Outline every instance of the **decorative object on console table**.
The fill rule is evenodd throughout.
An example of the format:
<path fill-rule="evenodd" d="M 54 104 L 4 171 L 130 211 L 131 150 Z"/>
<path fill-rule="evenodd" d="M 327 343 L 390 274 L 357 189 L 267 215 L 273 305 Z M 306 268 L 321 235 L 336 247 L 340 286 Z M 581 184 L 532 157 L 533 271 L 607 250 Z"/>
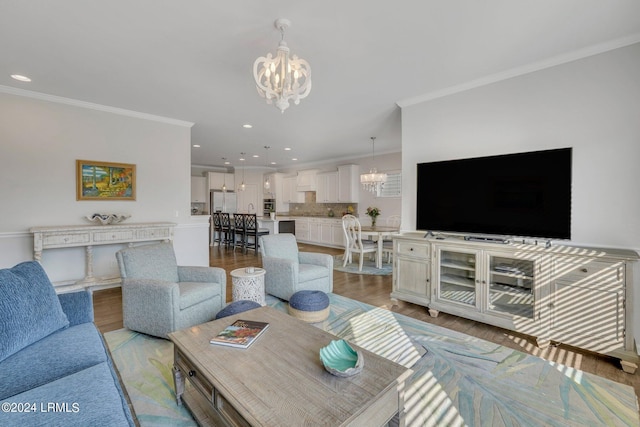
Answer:
<path fill-rule="evenodd" d="M 264 322 L 245 320 L 236 320 L 234 323 L 228 326 L 209 341 L 212 344 L 243 348 L 247 348 L 268 328 L 269 324 Z"/>
<path fill-rule="evenodd" d="M 376 222 L 377 218 L 381 213 L 381 211 L 376 207 L 368 207 L 366 211 L 366 213 L 371 219 L 371 226 L 374 227 L 376 226 Z"/>
<path fill-rule="evenodd" d="M 115 163 L 84 160 L 76 160 L 76 184 L 77 200 L 136 200 L 136 164 Z"/>
<path fill-rule="evenodd" d="M 86 216 L 87 219 L 93 222 L 99 221 L 102 225 L 106 225 L 117 224 L 131 217 L 131 215 L 125 214 L 103 214 L 95 213 L 89 216 Z"/>

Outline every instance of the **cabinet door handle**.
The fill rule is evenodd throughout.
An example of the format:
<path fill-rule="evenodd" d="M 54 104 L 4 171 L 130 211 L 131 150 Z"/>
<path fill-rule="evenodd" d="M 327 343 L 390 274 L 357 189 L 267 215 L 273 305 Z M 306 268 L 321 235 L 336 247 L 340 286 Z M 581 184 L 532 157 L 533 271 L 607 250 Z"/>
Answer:
<path fill-rule="evenodd" d="M 588 272 L 588 269 L 587 268 L 583 268 L 582 267 L 581 272 L 586 273 Z"/>
<path fill-rule="evenodd" d="M 192 377 L 196 375 L 196 372 L 194 370 L 190 370 L 188 373 L 189 376 Z"/>

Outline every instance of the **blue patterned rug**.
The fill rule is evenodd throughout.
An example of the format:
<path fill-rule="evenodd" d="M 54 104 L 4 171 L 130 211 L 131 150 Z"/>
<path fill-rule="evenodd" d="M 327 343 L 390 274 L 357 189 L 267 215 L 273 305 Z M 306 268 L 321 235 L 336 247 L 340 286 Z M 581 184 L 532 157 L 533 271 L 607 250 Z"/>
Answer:
<path fill-rule="evenodd" d="M 353 255 L 352 263 L 349 263 L 343 268 L 343 255 L 338 255 L 334 256 L 334 270 L 347 273 L 371 275 L 392 275 L 392 264 L 383 262 L 381 270 L 377 268 L 374 261 L 370 261 L 367 255 L 363 261 L 363 267 L 362 271 L 359 271 L 359 267 L 358 254 Z"/>
<path fill-rule="evenodd" d="M 639 426 L 637 398 L 632 387 L 615 382 L 486 341 L 330 293 L 331 311 L 329 318 L 316 326 L 412 369 L 414 373 L 407 382 L 405 397 L 407 412 L 406 425 L 411 426 Z M 172 375 L 173 347 L 170 342 L 122 329 L 104 334 L 141 426 L 195 426 L 189 412 L 175 404 Z M 267 295 L 267 304 L 286 312 L 286 303 Z"/>

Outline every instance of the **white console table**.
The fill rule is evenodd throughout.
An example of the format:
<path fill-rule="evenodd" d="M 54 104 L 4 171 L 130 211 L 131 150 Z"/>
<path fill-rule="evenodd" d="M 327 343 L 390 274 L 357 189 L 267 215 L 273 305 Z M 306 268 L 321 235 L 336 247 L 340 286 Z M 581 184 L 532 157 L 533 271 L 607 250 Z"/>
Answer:
<path fill-rule="evenodd" d="M 86 273 L 84 278 L 76 283 L 84 287 L 106 285 L 119 282 L 119 278 L 104 279 L 93 276 L 93 246 L 127 243 L 130 247 L 136 242 L 159 241 L 172 241 L 176 224 L 165 222 L 155 223 L 137 223 L 106 225 L 89 225 L 32 227 L 30 231 L 34 236 L 34 259 L 40 262 L 42 258 L 42 251 L 47 249 L 81 247 L 85 247 L 86 257 Z"/>

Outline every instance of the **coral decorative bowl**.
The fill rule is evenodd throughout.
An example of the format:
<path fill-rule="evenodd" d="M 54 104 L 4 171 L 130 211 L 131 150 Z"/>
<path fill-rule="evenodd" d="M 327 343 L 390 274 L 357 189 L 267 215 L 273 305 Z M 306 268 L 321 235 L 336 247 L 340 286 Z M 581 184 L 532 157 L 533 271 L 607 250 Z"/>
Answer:
<path fill-rule="evenodd" d="M 105 214 L 93 213 L 95 214 L 85 217 L 89 220 L 95 222 L 99 222 L 103 225 L 116 224 L 128 219 L 131 215 L 117 214 Z"/>
<path fill-rule="evenodd" d="M 360 373 L 364 365 L 364 361 L 362 353 L 353 349 L 345 340 L 334 340 L 328 345 L 320 349 L 320 358 L 326 370 L 332 374 L 341 377 L 348 377 Z"/>

